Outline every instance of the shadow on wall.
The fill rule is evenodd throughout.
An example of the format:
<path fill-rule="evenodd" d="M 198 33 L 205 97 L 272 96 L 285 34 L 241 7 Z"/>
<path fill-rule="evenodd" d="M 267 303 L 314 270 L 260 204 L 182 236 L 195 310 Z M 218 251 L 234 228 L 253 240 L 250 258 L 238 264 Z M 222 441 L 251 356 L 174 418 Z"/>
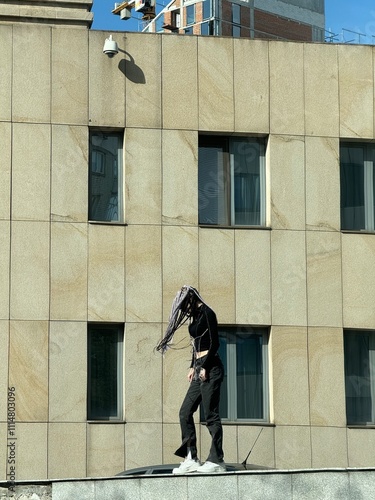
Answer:
<path fill-rule="evenodd" d="M 145 76 L 141 68 L 135 63 L 134 58 L 130 54 L 123 50 L 119 49 L 120 52 L 124 53 L 126 57 L 122 59 L 119 63 L 118 67 L 127 78 L 134 83 L 139 84 L 145 84 L 146 82 Z"/>

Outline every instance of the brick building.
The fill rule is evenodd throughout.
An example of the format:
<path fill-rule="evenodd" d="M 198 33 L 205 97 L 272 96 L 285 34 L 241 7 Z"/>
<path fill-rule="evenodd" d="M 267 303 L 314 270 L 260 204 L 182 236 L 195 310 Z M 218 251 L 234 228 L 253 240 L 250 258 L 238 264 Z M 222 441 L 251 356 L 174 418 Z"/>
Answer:
<path fill-rule="evenodd" d="M 303 41 L 324 41 L 325 18 L 324 11 L 324 0 L 305 0 L 301 1 L 291 0 L 251 0 L 247 1 L 235 0 L 205 0 L 201 1 L 181 0 L 173 0 L 146 26 L 145 31 L 154 32 L 171 32 L 187 34 L 215 35 L 254 38 L 279 39 Z"/>

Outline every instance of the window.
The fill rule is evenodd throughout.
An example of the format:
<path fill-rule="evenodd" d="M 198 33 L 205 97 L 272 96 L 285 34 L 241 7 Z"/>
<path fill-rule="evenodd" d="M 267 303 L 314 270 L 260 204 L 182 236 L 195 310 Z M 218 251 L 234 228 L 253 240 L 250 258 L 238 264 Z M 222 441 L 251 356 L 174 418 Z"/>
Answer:
<path fill-rule="evenodd" d="M 360 425 L 375 424 L 375 331 L 367 330 L 345 330 L 344 335 L 345 384 L 346 400 L 346 409 L 347 423 Z"/>
<path fill-rule="evenodd" d="M 265 140 L 259 138 L 237 137 L 230 137 L 201 135 L 199 139 L 198 170 L 199 210 L 199 224 L 233 226 L 243 225 L 252 226 L 265 225 Z"/>
<path fill-rule="evenodd" d="M 123 340 L 123 325 L 105 324 L 89 324 L 88 331 L 88 420 L 122 420 L 123 416 L 122 401 L 122 382 L 123 372 L 122 368 L 123 362 L 122 350 Z"/>
<path fill-rule="evenodd" d="M 186 7 L 186 25 L 189 25 L 194 24 L 195 20 L 195 4 L 191 4 Z"/>
<path fill-rule="evenodd" d="M 180 14 L 180 10 L 178 9 L 171 11 L 171 23 L 173 27 L 179 28 L 181 25 Z"/>
<path fill-rule="evenodd" d="M 235 37 L 240 37 L 241 33 L 241 21 L 240 19 L 241 9 L 240 5 L 233 3 L 232 4 L 232 36 Z"/>
<path fill-rule="evenodd" d="M 122 173 L 122 133 L 118 133 L 97 131 L 91 131 L 90 136 L 89 201 L 89 220 L 96 221 L 122 221 L 122 199 L 121 195 Z"/>
<path fill-rule="evenodd" d="M 207 21 L 200 24 L 201 29 L 201 33 L 199 34 L 207 36 L 209 35 L 213 35 L 213 25 L 212 21 Z"/>
<path fill-rule="evenodd" d="M 341 198 L 341 229 L 346 230 L 362 230 L 375 231 L 374 216 L 374 186 L 375 177 L 374 173 L 375 153 L 375 145 L 370 143 L 342 142 L 340 148 L 340 176 Z"/>
<path fill-rule="evenodd" d="M 268 421 L 269 417 L 268 402 L 268 328 L 238 327 L 220 327 L 219 331 L 220 341 L 219 353 L 225 367 L 225 375 L 221 390 L 220 413 L 222 419 L 230 421 L 246 420 L 257 421 Z"/>
<path fill-rule="evenodd" d="M 202 5 L 203 3 L 203 20 L 206 20 L 210 18 L 212 14 L 211 13 L 211 0 L 203 0 Z"/>
<path fill-rule="evenodd" d="M 240 38 L 241 34 L 241 30 L 240 26 L 236 25 L 232 25 L 232 36 L 236 38 Z"/>

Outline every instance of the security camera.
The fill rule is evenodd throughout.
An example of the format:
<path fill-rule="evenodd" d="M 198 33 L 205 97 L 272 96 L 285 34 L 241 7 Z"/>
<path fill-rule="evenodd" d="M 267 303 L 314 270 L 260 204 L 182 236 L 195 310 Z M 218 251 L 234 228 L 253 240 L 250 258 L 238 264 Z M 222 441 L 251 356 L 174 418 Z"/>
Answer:
<path fill-rule="evenodd" d="M 110 57 L 111 58 L 118 53 L 118 47 L 117 42 L 112 39 L 112 35 L 110 35 L 105 41 L 103 49 L 103 53 L 107 54 L 109 58 Z"/>

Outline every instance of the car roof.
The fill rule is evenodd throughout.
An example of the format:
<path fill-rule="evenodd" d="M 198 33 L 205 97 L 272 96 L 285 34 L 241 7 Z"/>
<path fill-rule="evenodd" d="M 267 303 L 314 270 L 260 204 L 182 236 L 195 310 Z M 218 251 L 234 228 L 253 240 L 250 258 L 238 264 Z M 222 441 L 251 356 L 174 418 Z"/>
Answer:
<path fill-rule="evenodd" d="M 151 465 L 130 469 L 121 472 L 115 475 L 118 476 L 147 475 L 164 474 L 172 474 L 173 468 L 177 468 L 181 464 L 157 464 L 155 465 Z M 256 465 L 252 464 L 234 463 L 226 463 L 227 472 L 231 472 L 251 470 L 259 470 L 270 469 L 270 467 Z"/>

